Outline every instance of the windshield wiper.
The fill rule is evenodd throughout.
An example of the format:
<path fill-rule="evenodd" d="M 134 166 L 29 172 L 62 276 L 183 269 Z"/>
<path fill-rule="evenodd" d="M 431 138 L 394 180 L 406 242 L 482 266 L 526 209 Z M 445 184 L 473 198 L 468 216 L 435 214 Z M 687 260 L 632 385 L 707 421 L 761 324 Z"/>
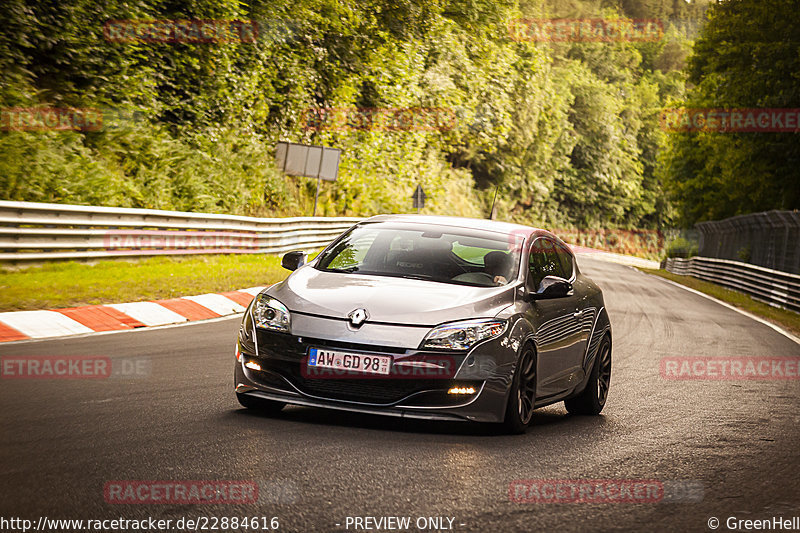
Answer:
<path fill-rule="evenodd" d="M 393 277 L 400 277 L 406 279 L 411 279 L 424 280 L 428 281 L 434 279 L 434 277 L 430 275 L 412 274 L 392 274 Z"/>
<path fill-rule="evenodd" d="M 325 271 L 329 272 L 346 273 L 350 273 L 358 271 L 360 267 L 358 266 L 350 266 L 352 267 L 338 268 L 326 268 Z"/>

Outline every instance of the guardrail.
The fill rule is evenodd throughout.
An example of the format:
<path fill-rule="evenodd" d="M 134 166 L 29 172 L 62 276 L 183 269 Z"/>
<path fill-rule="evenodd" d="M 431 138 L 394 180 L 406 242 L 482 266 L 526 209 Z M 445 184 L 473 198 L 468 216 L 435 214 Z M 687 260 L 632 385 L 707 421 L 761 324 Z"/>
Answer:
<path fill-rule="evenodd" d="M 349 217 L 260 218 L 231 215 L 156 210 L 5 201 L 0 201 L 0 261 L 36 261 L 167 255 L 232 253 L 278 253 L 298 249 L 311 250 L 325 246 L 341 233 L 361 219 Z"/>
<path fill-rule="evenodd" d="M 705 257 L 744 261 L 748 263 L 800 275 L 800 211 L 780 211 L 772 211 L 740 215 L 722 220 L 701 222 L 694 225 L 701 232 L 699 254 Z"/>
<path fill-rule="evenodd" d="M 681 275 L 689 275 L 718 284 L 722 286 L 748 294 L 756 299 L 777 307 L 781 307 L 800 312 L 800 275 L 780 271 L 736 261 L 703 257 L 695 257 L 688 259 L 673 258 L 666 260 L 664 267 L 667 271 Z"/>

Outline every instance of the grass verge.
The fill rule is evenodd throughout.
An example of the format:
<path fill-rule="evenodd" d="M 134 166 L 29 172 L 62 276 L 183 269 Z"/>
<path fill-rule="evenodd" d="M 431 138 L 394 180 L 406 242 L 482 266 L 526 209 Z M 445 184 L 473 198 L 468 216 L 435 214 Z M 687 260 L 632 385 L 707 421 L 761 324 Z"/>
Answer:
<path fill-rule="evenodd" d="M 800 314 L 790 310 L 774 307 L 753 299 L 749 295 L 728 289 L 712 283 L 689 276 L 673 274 L 662 269 L 656 269 L 638 268 L 644 272 L 665 278 L 714 297 L 736 307 L 751 313 L 782 327 L 796 336 L 800 336 Z"/>
<path fill-rule="evenodd" d="M 208 255 L 188 257 L 162 257 L 128 260 L 104 260 L 93 262 L 65 262 L 26 267 L 5 267 L 0 270 L 0 311 L 35 310 L 172 298 L 190 295 L 234 290 L 256 286 L 268 285 L 283 279 L 290 273 L 280 266 L 280 256 L 254 255 Z"/>

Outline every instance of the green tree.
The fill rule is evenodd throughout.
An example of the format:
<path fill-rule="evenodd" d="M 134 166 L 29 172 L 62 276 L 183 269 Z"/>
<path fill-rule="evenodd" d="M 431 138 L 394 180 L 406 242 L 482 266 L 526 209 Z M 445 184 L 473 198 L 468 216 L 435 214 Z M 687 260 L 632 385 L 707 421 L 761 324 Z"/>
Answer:
<path fill-rule="evenodd" d="M 695 45 L 689 64 L 690 82 L 695 86 L 681 104 L 688 108 L 800 108 L 800 12 L 793 0 L 729 0 L 717 4 L 711 9 L 708 23 Z M 796 133 L 758 132 L 690 132 L 671 134 L 671 141 L 663 156 L 663 176 L 685 222 L 689 224 L 702 220 L 717 219 L 745 213 L 773 209 L 800 209 L 800 139 Z"/>

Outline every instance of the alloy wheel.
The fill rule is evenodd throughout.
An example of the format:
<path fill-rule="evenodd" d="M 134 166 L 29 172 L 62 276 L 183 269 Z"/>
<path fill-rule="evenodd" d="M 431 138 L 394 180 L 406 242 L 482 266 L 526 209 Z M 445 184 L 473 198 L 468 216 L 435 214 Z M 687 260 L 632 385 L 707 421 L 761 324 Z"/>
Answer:
<path fill-rule="evenodd" d="M 611 373 L 611 353 L 610 346 L 607 342 L 602 345 L 602 351 L 599 357 L 598 382 L 597 387 L 598 401 L 601 406 L 605 404 L 609 392 Z"/>
<path fill-rule="evenodd" d="M 528 349 L 524 354 L 521 361 L 519 370 L 520 374 L 519 384 L 517 392 L 517 402 L 520 421 L 527 425 L 530 421 L 533 414 L 535 398 L 535 358 L 532 350 Z"/>

